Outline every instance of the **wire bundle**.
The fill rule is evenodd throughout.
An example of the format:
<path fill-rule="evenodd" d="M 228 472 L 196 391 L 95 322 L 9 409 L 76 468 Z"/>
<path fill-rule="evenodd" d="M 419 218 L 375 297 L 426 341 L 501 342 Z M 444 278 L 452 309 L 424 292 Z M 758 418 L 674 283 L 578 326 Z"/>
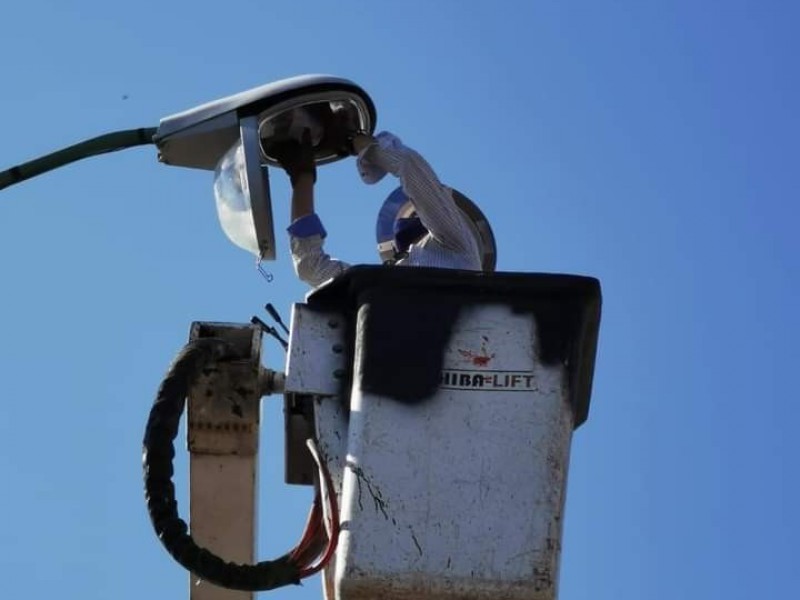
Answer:
<path fill-rule="evenodd" d="M 238 358 L 231 345 L 221 339 L 205 338 L 190 342 L 184 347 L 168 370 L 150 412 L 143 443 L 143 465 L 146 502 L 153 527 L 162 544 L 176 561 L 201 579 L 225 588 L 247 591 L 262 591 L 297 583 L 325 567 L 334 554 L 339 536 L 338 507 L 330 473 L 314 441 L 309 439 L 307 445 L 318 467 L 319 473 L 315 497 L 301 540 L 292 550 L 277 559 L 252 565 L 227 562 L 196 543 L 188 532 L 188 525 L 179 517 L 172 478 L 173 472 L 174 444 L 188 392 L 202 370 L 213 363 Z"/>

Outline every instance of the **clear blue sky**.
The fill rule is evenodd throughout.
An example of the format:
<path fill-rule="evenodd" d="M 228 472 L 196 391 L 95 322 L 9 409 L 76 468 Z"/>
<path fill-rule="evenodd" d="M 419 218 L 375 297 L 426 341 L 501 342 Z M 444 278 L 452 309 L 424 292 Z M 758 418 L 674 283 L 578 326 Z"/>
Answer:
<path fill-rule="evenodd" d="M 9 4 L 3 12 L 0 169 L 106 131 L 155 125 L 162 116 L 297 73 L 329 73 L 361 83 L 377 103 L 379 128 L 392 130 L 426 155 L 441 177 L 479 201 L 498 237 L 500 271 L 565 272 L 597 276 L 604 286 L 604 313 L 590 417 L 573 441 L 561 577 L 562 600 L 795 598 L 800 587 L 797 370 L 800 328 L 797 217 L 800 84 L 797 76 L 799 6 L 787 0 L 558 2 L 255 2 L 66 2 L 31 0 Z M 155 388 L 194 320 L 246 321 L 269 300 L 284 312 L 306 292 L 291 271 L 283 228 L 288 218 L 288 185 L 280 173 L 272 178 L 281 251 L 269 285 L 256 273 L 250 256 L 229 243 L 217 226 L 209 172 L 162 167 L 150 146 L 79 163 L 0 192 L 0 269 L 2 273 L 0 455 L 4 492 L 0 497 L 0 598 L 187 599 L 186 573 L 169 558 L 152 533 L 141 494 L 141 435 Z M 317 207 L 329 231 L 329 251 L 353 262 L 374 262 L 374 214 L 393 184 L 362 185 L 350 161 L 320 170 Z M 282 423 L 279 398 L 265 399 L 259 556 L 275 556 L 293 543 L 304 521 L 310 491 L 282 484 Z M 270 597 L 319 599 L 317 580 Z M 280 348 L 267 342 L 267 365 L 282 366 Z"/>

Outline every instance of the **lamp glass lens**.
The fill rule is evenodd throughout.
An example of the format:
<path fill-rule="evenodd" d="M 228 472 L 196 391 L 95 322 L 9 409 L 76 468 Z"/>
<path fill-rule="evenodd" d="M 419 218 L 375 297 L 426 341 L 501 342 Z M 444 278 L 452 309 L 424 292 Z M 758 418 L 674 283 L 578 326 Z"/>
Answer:
<path fill-rule="evenodd" d="M 216 166 L 213 186 L 218 216 L 222 229 L 230 240 L 238 246 L 259 256 L 259 249 L 254 224 L 249 191 L 245 174 L 244 150 L 240 139 L 222 156 Z"/>

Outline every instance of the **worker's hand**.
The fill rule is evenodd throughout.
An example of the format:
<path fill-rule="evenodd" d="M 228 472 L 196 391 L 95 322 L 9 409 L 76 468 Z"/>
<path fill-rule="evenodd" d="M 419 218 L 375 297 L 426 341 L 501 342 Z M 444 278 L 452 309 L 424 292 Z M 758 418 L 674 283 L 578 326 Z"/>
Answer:
<path fill-rule="evenodd" d="M 352 137 L 352 148 L 355 155 L 360 155 L 363 149 L 364 149 L 375 142 L 375 138 L 371 135 L 360 133 Z"/>
<path fill-rule="evenodd" d="M 404 147 L 398 137 L 385 131 L 374 136 L 368 135 L 357 135 L 353 142 L 357 149 L 358 158 L 356 164 L 358 172 L 363 182 L 369 184 L 374 184 L 380 181 L 389 172 L 399 177 L 399 165 L 402 160 L 400 156 Z"/>
<path fill-rule="evenodd" d="M 275 157 L 289 176 L 293 187 L 304 176 L 309 176 L 314 183 L 316 179 L 316 165 L 314 155 L 314 149 L 312 145 L 310 131 L 305 128 L 300 140 L 285 140 L 277 143 L 267 149 L 269 154 Z"/>
<path fill-rule="evenodd" d="M 357 114 L 343 105 L 341 106 L 336 105 L 331 107 L 329 114 L 321 120 L 324 122 L 325 135 L 321 144 L 333 150 L 341 157 L 357 155 L 358 151 L 354 147 L 354 138 L 365 133 L 360 127 Z"/>

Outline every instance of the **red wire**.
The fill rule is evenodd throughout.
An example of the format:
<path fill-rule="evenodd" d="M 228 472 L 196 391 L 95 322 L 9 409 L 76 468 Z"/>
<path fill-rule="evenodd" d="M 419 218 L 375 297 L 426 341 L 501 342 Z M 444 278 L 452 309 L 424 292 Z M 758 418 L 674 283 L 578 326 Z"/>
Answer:
<path fill-rule="evenodd" d="M 290 551 L 290 556 L 292 560 L 302 565 L 308 560 L 305 555 L 311 547 L 318 535 L 321 524 L 321 496 L 319 490 L 316 490 L 315 497 L 309 513 L 301 539 L 295 547 Z"/>
<path fill-rule="evenodd" d="M 330 534 L 327 546 L 319 562 L 313 566 L 304 566 L 300 571 L 299 578 L 306 578 L 317 573 L 329 563 L 333 556 L 337 547 L 340 529 L 338 503 L 336 498 L 336 494 L 333 484 L 332 478 L 325 462 L 320 457 L 313 440 L 308 440 L 309 449 L 320 471 L 326 489 L 328 493 L 328 503 L 330 519 Z M 324 511 L 320 510 L 318 519 L 315 525 L 320 526 L 324 517 Z M 321 488 L 318 493 L 321 497 Z M 324 524 L 321 529 L 325 531 Z"/>

